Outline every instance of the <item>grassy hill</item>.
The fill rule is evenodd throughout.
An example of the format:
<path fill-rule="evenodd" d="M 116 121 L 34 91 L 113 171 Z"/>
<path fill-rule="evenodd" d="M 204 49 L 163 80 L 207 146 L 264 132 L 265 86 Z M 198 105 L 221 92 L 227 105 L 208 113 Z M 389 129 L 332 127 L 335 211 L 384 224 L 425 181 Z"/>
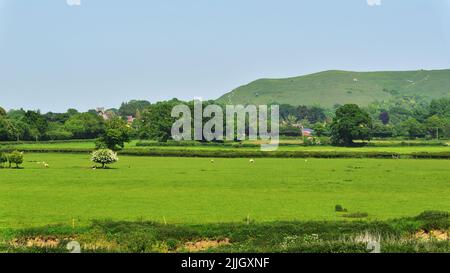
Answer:
<path fill-rule="evenodd" d="M 450 70 L 420 70 L 416 71 L 386 72 L 361 72 L 339 71 L 327 71 L 298 77 L 282 79 L 261 79 L 240 87 L 222 96 L 217 102 L 232 104 L 262 104 L 273 103 L 297 105 L 320 105 L 326 107 L 330 107 L 336 104 L 355 103 L 361 105 L 366 105 L 374 101 L 387 99 L 400 95 L 421 95 L 429 99 L 438 98 L 450 95 Z"/>

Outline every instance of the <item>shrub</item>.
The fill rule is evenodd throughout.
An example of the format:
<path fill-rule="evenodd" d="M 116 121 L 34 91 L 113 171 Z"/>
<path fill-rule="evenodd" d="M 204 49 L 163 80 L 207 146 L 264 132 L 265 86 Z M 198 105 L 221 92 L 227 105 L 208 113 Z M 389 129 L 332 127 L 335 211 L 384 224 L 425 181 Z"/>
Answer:
<path fill-rule="evenodd" d="M 338 205 L 335 206 L 335 211 L 338 212 L 343 212 L 348 211 L 342 207 L 344 206 L 338 204 Z"/>
<path fill-rule="evenodd" d="M 96 163 L 101 164 L 102 164 L 102 168 L 105 168 L 107 164 L 112 164 L 118 161 L 119 159 L 116 153 L 113 151 L 109 149 L 100 149 L 100 150 L 93 151 L 91 160 Z"/>
<path fill-rule="evenodd" d="M 144 230 L 134 230 L 130 232 L 118 234 L 117 239 L 116 238 L 117 243 L 123 247 L 122 251 L 134 253 L 139 253 L 154 252 L 156 241 L 154 236 L 151 232 Z"/>
<path fill-rule="evenodd" d="M 442 229 L 448 229 L 450 226 L 450 214 L 449 212 L 441 211 L 425 211 L 415 218 L 416 220 L 423 221 L 424 223 L 423 227 L 425 230 Z"/>
<path fill-rule="evenodd" d="M 313 137 L 305 137 L 304 136 L 303 141 L 304 146 L 310 146 L 321 145 L 320 139 Z"/>
<path fill-rule="evenodd" d="M 0 153 L 0 166 L 4 167 L 3 166 L 5 162 L 6 163 L 8 160 L 8 159 L 7 155 L 1 152 Z"/>
<path fill-rule="evenodd" d="M 356 213 L 352 213 L 344 214 L 343 217 L 348 218 L 364 218 L 368 217 L 368 213 L 362 212 L 354 212 Z"/>
<path fill-rule="evenodd" d="M 8 160 L 10 168 L 12 164 L 15 164 L 17 169 L 18 167 L 19 169 L 19 164 L 20 166 L 23 162 L 23 153 L 18 151 L 13 151 L 12 153 L 8 155 Z"/>
<path fill-rule="evenodd" d="M 425 211 L 416 217 L 417 220 L 436 220 L 449 219 L 450 217 L 450 213 L 445 211 Z"/>

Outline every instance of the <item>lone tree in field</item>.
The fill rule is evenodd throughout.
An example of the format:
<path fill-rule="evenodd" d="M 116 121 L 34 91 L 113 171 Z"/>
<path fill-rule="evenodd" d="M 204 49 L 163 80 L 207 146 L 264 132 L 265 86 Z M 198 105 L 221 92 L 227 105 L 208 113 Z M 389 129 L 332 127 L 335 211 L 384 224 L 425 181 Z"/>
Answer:
<path fill-rule="evenodd" d="M 331 140 L 334 145 L 339 145 L 350 146 L 354 145 L 354 140 L 370 140 L 371 136 L 372 121 L 368 113 L 364 111 L 354 104 L 348 104 L 338 108 L 336 111 L 336 115 L 331 126 Z"/>
<path fill-rule="evenodd" d="M 91 160 L 95 163 L 101 164 L 102 166 L 102 168 L 106 168 L 106 165 L 112 164 L 118 161 L 119 159 L 116 153 L 113 151 L 109 149 L 100 149 L 100 150 L 93 151 Z"/>
<path fill-rule="evenodd" d="M 13 164 L 17 165 L 16 166 L 16 168 L 20 168 L 18 167 L 23 163 L 24 157 L 23 158 L 23 153 L 18 151 L 15 151 L 8 155 L 9 168 Z"/>

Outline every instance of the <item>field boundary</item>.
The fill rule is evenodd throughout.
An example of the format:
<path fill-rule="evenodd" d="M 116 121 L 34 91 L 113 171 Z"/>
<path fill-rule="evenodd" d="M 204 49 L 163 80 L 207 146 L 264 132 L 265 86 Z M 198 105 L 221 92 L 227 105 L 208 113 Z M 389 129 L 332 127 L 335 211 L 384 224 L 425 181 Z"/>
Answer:
<path fill-rule="evenodd" d="M 231 150 L 173 150 L 152 148 L 150 149 L 132 149 L 128 148 L 118 152 L 119 155 L 136 156 L 165 157 L 191 157 L 214 158 L 247 158 L 251 157 L 258 158 L 341 158 L 367 158 L 390 159 L 450 159 L 450 152 L 415 152 L 406 154 L 387 152 L 359 152 L 337 151 L 272 151 L 274 152 Z M 95 149 L 79 148 L 44 148 L 34 149 L 28 148 L 16 149 L 23 152 L 34 153 L 90 153 Z M 11 152 L 17 148 L 8 147 L 0 150 L 4 152 Z"/>

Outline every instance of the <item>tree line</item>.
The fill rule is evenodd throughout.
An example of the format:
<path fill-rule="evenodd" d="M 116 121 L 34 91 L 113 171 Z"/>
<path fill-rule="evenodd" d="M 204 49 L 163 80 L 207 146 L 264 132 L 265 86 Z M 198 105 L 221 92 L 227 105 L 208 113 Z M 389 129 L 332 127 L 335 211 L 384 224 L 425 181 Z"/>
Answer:
<path fill-rule="evenodd" d="M 391 99 L 387 101 L 375 102 L 360 108 L 368 114 L 371 120 L 371 125 L 369 129 L 371 137 L 384 138 L 400 137 L 411 138 L 426 138 L 433 139 L 450 137 L 450 97 L 432 100 L 431 102 L 419 96 L 403 96 Z M 332 132 L 332 122 L 336 117 L 337 111 L 343 105 L 336 105 L 331 109 L 325 109 L 318 106 L 309 107 L 303 106 L 280 105 L 281 127 L 281 132 L 287 135 L 298 135 L 301 127 L 311 128 L 314 129 L 317 135 L 331 136 Z"/>
<path fill-rule="evenodd" d="M 111 143 L 119 143 L 132 139 L 146 139 L 166 142 L 171 139 L 171 128 L 175 118 L 171 117 L 171 111 L 174 106 L 183 103 L 193 109 L 193 102 L 185 102 L 175 99 L 154 103 L 141 100 L 135 100 L 124 103 L 117 109 L 108 109 L 101 115 L 95 110 L 80 112 L 75 109 L 70 109 L 63 113 L 42 113 L 38 111 L 15 109 L 7 111 L 0 107 L 0 141 L 36 141 L 82 139 L 100 139 L 99 143 L 108 146 L 115 146 Z M 367 122 L 367 134 L 371 137 L 387 138 L 396 137 L 419 138 L 450 138 L 450 98 L 435 99 L 430 102 L 417 96 L 405 97 L 407 96 L 388 101 L 376 102 L 360 109 L 370 122 Z M 338 105 L 331 109 L 326 109 L 319 106 L 302 106 L 280 105 L 280 134 L 287 136 L 300 136 L 302 128 L 313 128 L 317 136 L 333 136 L 333 121 L 339 119 L 339 110 L 344 106 Z M 215 101 L 206 101 L 202 105 L 215 104 Z M 128 123 L 128 116 L 134 117 L 133 123 Z"/>

